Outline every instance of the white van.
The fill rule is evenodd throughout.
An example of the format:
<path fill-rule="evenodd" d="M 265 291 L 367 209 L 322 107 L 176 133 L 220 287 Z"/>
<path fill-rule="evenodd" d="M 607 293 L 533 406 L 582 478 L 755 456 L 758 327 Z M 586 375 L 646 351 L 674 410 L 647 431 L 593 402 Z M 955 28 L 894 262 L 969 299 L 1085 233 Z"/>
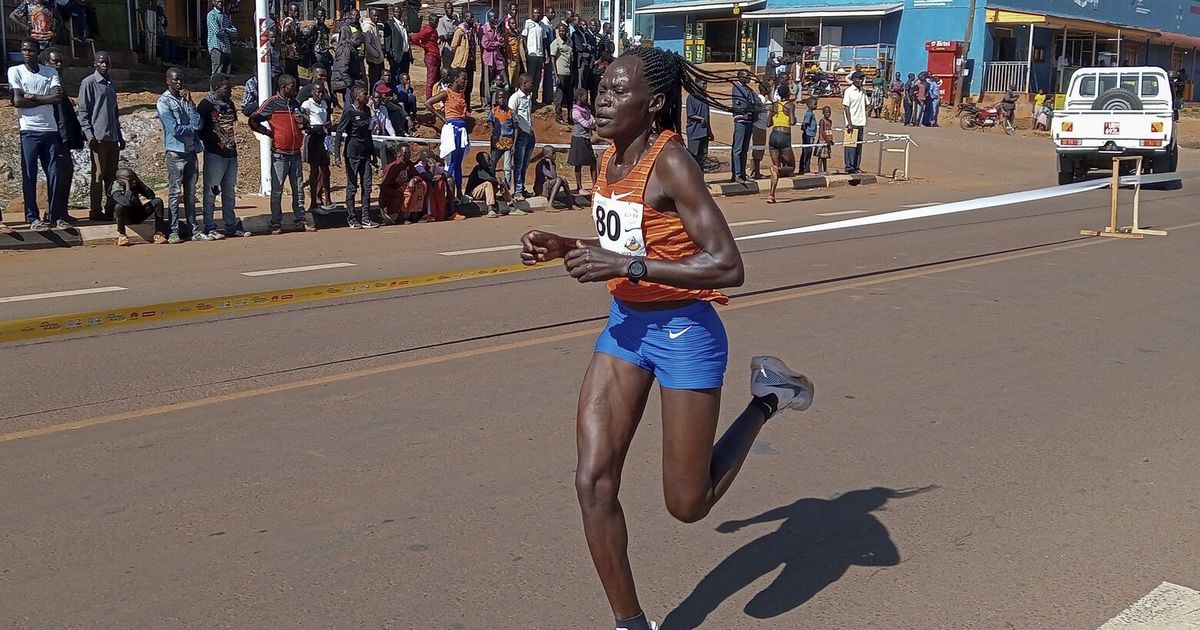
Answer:
<path fill-rule="evenodd" d="M 1144 165 L 1154 173 L 1175 172 L 1178 162 L 1178 149 L 1175 130 L 1178 113 L 1168 73 L 1160 67 L 1097 67 L 1079 69 L 1073 74 L 1063 110 L 1055 113 L 1051 128 L 1058 156 L 1058 178 L 1060 184 L 1070 183 L 1084 176 L 1089 169 L 1111 169 L 1113 156 L 1144 156 Z"/>

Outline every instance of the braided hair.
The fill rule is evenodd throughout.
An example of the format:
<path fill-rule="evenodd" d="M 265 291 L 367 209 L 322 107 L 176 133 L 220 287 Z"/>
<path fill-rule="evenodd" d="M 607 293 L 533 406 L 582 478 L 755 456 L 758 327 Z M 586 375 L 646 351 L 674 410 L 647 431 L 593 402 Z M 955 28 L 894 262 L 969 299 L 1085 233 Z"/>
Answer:
<path fill-rule="evenodd" d="M 651 94 L 663 94 L 665 98 L 664 108 L 659 111 L 655 124 L 659 130 L 681 131 L 682 89 L 712 108 L 732 113 L 732 104 L 720 100 L 708 92 L 706 87 L 701 87 L 700 82 L 719 83 L 731 83 L 737 82 L 739 71 L 712 71 L 703 69 L 686 61 L 679 54 L 654 47 L 631 47 L 620 55 L 637 57 L 642 64 L 644 78 Z"/>

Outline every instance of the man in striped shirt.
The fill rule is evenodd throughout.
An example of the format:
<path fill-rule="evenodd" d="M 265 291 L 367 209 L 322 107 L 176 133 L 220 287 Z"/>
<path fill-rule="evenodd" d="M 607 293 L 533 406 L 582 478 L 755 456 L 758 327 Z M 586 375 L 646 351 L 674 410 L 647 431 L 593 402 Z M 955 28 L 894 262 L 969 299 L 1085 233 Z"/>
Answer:
<path fill-rule="evenodd" d="M 316 225 L 306 221 L 306 217 L 301 184 L 303 164 L 301 150 L 304 140 L 303 132 L 308 123 L 300 108 L 300 104 L 296 99 L 298 88 L 296 78 L 286 74 L 279 77 L 277 93 L 262 103 L 258 110 L 248 118 L 249 125 L 253 131 L 271 138 L 272 157 L 271 210 L 270 230 L 273 235 L 282 232 L 282 191 L 284 180 L 288 181 L 292 191 L 293 220 L 296 228 L 305 231 L 317 231 Z"/>

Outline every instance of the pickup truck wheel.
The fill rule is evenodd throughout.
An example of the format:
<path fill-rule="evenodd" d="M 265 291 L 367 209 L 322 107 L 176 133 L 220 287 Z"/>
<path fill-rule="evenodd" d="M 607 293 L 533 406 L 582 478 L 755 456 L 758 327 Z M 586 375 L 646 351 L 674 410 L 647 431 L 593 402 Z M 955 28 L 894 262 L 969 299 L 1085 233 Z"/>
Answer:
<path fill-rule="evenodd" d="M 1074 160 L 1061 156 L 1058 159 L 1058 181 L 1059 185 L 1073 184 L 1076 179 L 1076 166 Z"/>
<path fill-rule="evenodd" d="M 1128 90 L 1121 88 L 1114 88 L 1106 91 L 1097 97 L 1092 106 L 1092 111 L 1120 111 L 1139 110 L 1143 109 L 1143 105 L 1138 96 Z"/>
<path fill-rule="evenodd" d="M 1178 146 L 1173 144 L 1166 154 L 1159 156 L 1155 156 L 1151 161 L 1151 171 L 1156 174 L 1176 172 L 1178 161 Z M 1173 181 L 1150 185 L 1149 187 L 1162 190 L 1176 190 L 1182 188 L 1182 181 Z"/>

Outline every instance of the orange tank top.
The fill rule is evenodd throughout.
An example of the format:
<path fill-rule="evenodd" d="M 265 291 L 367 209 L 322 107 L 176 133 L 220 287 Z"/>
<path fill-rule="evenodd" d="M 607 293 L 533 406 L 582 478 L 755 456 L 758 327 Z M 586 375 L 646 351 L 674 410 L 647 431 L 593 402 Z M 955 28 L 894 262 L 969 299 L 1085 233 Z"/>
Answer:
<path fill-rule="evenodd" d="M 458 118 L 467 118 L 467 108 L 464 94 L 451 89 L 446 89 L 447 97 L 445 100 L 445 107 L 444 114 L 447 119 Z"/>
<path fill-rule="evenodd" d="M 601 246 L 610 251 L 629 256 L 641 256 L 653 260 L 680 260 L 700 253 L 700 248 L 687 233 L 680 218 L 662 213 L 645 203 L 644 196 L 646 184 L 659 154 L 669 141 L 680 141 L 678 135 L 671 131 L 661 131 L 649 151 L 631 170 L 627 176 L 618 182 L 608 182 L 607 166 L 615 149 L 612 145 L 603 154 L 592 201 L 592 212 Z M 625 278 L 608 280 L 608 289 L 615 298 L 630 302 L 654 302 L 684 300 L 713 301 L 722 304 L 728 303 L 728 297 L 714 289 L 687 289 L 646 281 L 631 283 Z"/>

